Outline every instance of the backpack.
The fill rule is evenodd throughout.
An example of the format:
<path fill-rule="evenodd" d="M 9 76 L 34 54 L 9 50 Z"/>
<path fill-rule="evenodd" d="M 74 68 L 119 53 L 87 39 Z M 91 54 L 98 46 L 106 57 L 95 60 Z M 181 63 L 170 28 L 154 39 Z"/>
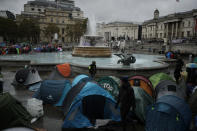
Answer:
<path fill-rule="evenodd" d="M 30 70 L 28 69 L 22 69 L 18 71 L 15 76 L 16 81 L 21 84 L 25 82 L 28 76 Z"/>

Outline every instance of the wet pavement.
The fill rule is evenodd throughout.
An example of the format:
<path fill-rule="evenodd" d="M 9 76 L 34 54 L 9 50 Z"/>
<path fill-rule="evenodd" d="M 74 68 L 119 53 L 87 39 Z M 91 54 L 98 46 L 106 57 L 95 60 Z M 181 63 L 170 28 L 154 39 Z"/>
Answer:
<path fill-rule="evenodd" d="M 32 125 L 38 128 L 43 128 L 48 130 L 46 131 L 61 131 L 64 118 L 63 116 L 63 112 L 60 107 L 55 107 L 51 105 L 45 105 L 43 106 L 44 110 L 44 116 L 43 116 L 36 121 L 36 122 Z M 18 100 L 25 106 L 26 106 L 27 100 L 31 98 L 34 93 L 24 88 L 20 89 L 16 89 L 11 83 L 12 83 L 15 76 L 15 72 L 7 70 L 2 70 L 3 77 L 4 83 L 4 92 L 8 92 L 14 97 Z M 119 123 L 114 124 L 113 122 L 113 124 L 107 127 L 105 127 L 97 129 L 95 130 L 107 130 L 116 131 L 114 130 L 121 131 L 122 129 L 120 123 Z M 143 131 L 144 129 L 145 128 L 141 125 L 136 123 L 135 125 L 136 129 L 135 131 Z M 128 123 L 127 130 L 133 130 L 133 126 L 132 125 Z M 47 75 L 43 75 L 44 73 L 40 76 L 44 79 L 48 78 L 47 77 Z M 94 130 L 96 129 L 79 129 L 82 130 Z M 72 130 L 77 130 L 75 129 L 69 129 Z M 66 131 L 68 130 L 67 128 Z"/>
<path fill-rule="evenodd" d="M 60 109 L 62 108 L 58 108 L 51 105 L 44 105 L 44 116 L 40 118 L 33 124 L 35 127 L 47 129 L 47 131 L 60 131 L 63 129 L 61 129 L 63 122 L 64 119 L 62 110 Z M 25 106 L 27 102 L 27 99 L 32 98 L 32 96 L 34 93 L 34 92 L 29 91 L 26 89 L 15 89 L 11 84 L 15 76 L 15 72 L 14 71 L 6 70 L 2 70 L 2 73 L 4 77 L 4 92 L 8 92 L 14 97 L 21 102 Z M 106 128 L 101 128 L 98 130 L 114 130 L 121 131 L 122 129 L 119 122 L 119 124 L 112 125 Z M 135 131 L 142 131 L 144 130 L 144 126 L 142 124 L 136 123 L 135 124 L 136 128 Z M 42 79 L 46 79 L 48 76 L 48 74 L 43 73 L 39 75 L 41 75 Z M 132 123 L 128 124 L 127 130 L 134 130 L 131 124 Z M 173 75 L 173 69 L 170 69 L 170 74 Z"/>
<path fill-rule="evenodd" d="M 44 105 L 44 116 L 37 120 L 33 125 L 39 128 L 44 128 L 48 130 L 46 131 L 61 131 L 61 129 L 63 122 L 63 115 L 62 111 L 58 108 L 54 107 L 50 105 Z M 25 106 L 27 102 L 27 99 L 32 98 L 32 95 L 35 93 L 30 91 L 29 91 L 26 89 L 15 89 L 11 84 L 14 78 L 15 74 L 15 72 L 6 71 L 2 71 L 2 73 L 4 77 L 4 92 L 8 92 L 14 97 L 18 100 Z"/>

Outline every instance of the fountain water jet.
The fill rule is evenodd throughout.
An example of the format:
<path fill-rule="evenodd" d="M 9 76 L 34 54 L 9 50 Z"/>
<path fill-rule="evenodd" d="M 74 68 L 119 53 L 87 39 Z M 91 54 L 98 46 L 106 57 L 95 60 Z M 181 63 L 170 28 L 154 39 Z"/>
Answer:
<path fill-rule="evenodd" d="M 78 47 L 74 47 L 74 49 L 72 53 L 72 56 L 89 57 L 111 57 L 111 53 L 112 53 L 110 48 L 105 46 L 107 45 L 106 44 L 104 40 L 104 37 L 96 35 L 96 21 L 94 16 L 92 15 L 88 20 L 88 31 L 87 29 L 88 35 L 81 36 L 80 45 Z"/>

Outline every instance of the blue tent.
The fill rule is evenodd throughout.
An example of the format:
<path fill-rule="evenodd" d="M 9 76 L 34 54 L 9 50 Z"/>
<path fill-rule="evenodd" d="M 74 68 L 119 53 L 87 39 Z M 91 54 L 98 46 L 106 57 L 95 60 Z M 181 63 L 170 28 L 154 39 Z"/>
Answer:
<path fill-rule="evenodd" d="M 89 77 L 85 75 L 79 75 L 74 79 L 72 83 L 72 87 L 68 92 L 66 97 L 63 103 L 64 108 L 65 118 L 62 128 L 85 128 L 93 125 L 94 124 L 90 121 L 93 119 L 110 119 L 116 121 L 120 121 L 120 114 L 119 109 L 115 109 L 115 101 L 108 91 L 107 91 L 101 87 Z"/>
<path fill-rule="evenodd" d="M 68 80 L 46 80 L 42 82 L 40 87 L 37 92 L 36 91 L 33 97 L 38 99 L 43 100 L 44 103 L 49 104 L 54 104 L 56 106 L 62 106 L 63 100 L 65 99 L 67 92 L 71 87 L 70 81 Z"/>
<path fill-rule="evenodd" d="M 148 107 L 147 111 L 146 122 L 145 130 L 148 131 L 188 131 L 192 117 L 191 115 L 191 111 L 189 107 L 184 100 L 178 97 L 171 95 L 167 95 L 159 98 L 157 102 L 153 105 Z"/>

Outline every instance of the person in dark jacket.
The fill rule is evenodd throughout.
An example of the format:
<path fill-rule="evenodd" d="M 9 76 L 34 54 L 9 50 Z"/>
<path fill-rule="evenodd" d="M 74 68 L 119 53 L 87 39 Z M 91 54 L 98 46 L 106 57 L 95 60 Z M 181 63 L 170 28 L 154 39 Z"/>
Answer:
<path fill-rule="evenodd" d="M 116 105 L 116 109 L 117 108 L 119 103 L 120 103 L 120 111 L 121 117 L 123 128 L 124 131 L 126 130 L 126 120 L 131 107 L 132 107 L 132 111 L 135 112 L 136 105 L 134 91 L 132 87 L 131 87 L 127 77 L 123 77 L 122 79 L 121 77 L 121 85 L 118 98 Z"/>
<path fill-rule="evenodd" d="M 182 68 L 184 64 L 183 60 L 180 58 L 180 55 L 178 55 L 178 59 L 177 60 L 175 69 L 174 73 L 174 77 L 176 81 L 177 85 L 179 83 L 179 79 L 181 76 Z"/>
<path fill-rule="evenodd" d="M 89 65 L 89 72 L 92 78 L 94 78 L 96 74 L 97 71 L 96 66 L 96 62 L 94 61 L 91 62 L 93 63 Z"/>

